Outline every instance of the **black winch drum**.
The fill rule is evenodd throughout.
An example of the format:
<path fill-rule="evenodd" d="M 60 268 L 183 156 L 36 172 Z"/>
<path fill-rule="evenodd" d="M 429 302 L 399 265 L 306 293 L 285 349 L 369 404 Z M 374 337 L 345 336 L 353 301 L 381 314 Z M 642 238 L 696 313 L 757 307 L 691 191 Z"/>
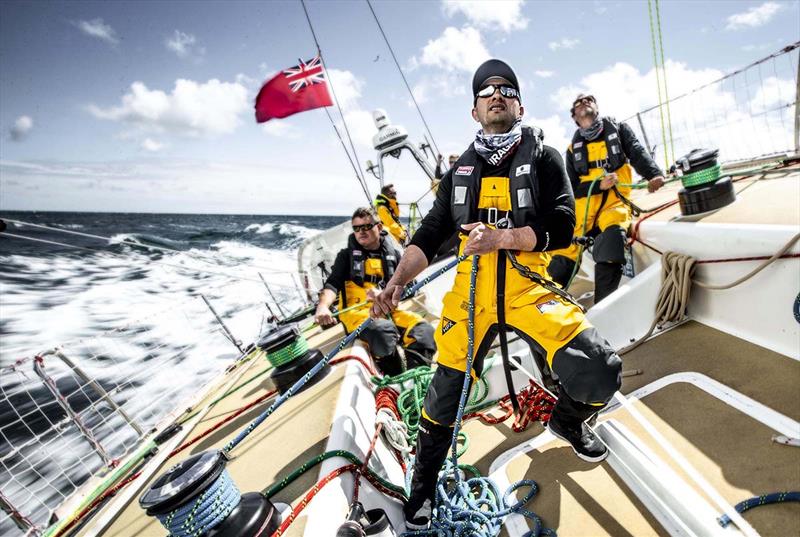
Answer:
<path fill-rule="evenodd" d="M 690 188 L 684 188 L 679 191 L 678 195 L 681 212 L 684 216 L 691 216 L 718 210 L 732 203 L 736 200 L 736 196 L 732 181 L 730 177 L 723 177 L 713 183 Z"/>
<path fill-rule="evenodd" d="M 694 173 L 716 166 L 719 153 L 719 149 L 694 149 L 689 153 L 676 161 L 676 166 L 682 170 L 684 174 L 689 173 Z"/>
<path fill-rule="evenodd" d="M 315 366 L 318 362 L 324 359 L 324 355 L 317 349 L 309 349 L 304 355 L 300 356 L 288 363 L 275 368 L 270 377 L 280 394 L 284 393 Z M 279 327 L 263 337 L 258 343 L 258 347 L 267 353 L 276 352 L 294 343 L 302 334 L 296 323 Z M 299 393 L 312 386 L 325 377 L 332 370 L 327 364 L 296 393 Z"/>
<path fill-rule="evenodd" d="M 220 450 L 211 450 L 196 454 L 175 465 L 156 479 L 139 499 L 139 503 L 149 516 L 165 515 L 192 501 L 210 487 L 225 470 L 227 459 Z M 242 493 L 240 502 L 222 522 L 206 533 L 207 537 L 252 537 L 269 536 L 280 527 L 280 516 L 271 501 L 259 492 Z"/>

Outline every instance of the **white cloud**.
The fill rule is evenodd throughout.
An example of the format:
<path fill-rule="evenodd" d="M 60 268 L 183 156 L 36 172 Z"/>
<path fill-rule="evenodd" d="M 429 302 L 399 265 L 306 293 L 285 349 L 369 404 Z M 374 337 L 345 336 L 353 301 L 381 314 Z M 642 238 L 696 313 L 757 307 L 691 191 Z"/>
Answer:
<path fill-rule="evenodd" d="M 544 136 L 544 143 L 553 147 L 563 154 L 572 137 L 573 128 L 572 125 L 565 124 L 559 115 L 555 114 L 545 118 L 537 118 L 533 117 L 524 119 L 523 124 L 532 125 L 542 129 Z"/>
<path fill-rule="evenodd" d="M 174 133 L 187 136 L 214 136 L 233 132 L 241 123 L 241 115 L 251 109 L 246 88 L 238 83 L 221 82 L 214 78 L 205 83 L 200 83 L 190 80 L 178 79 L 172 92 L 168 94 L 160 90 L 149 90 L 143 82 L 134 82 L 129 92 L 123 96 L 120 106 L 102 108 L 94 104 L 88 105 L 88 111 L 98 119 L 122 122 L 147 131 Z"/>
<path fill-rule="evenodd" d="M 594 6 L 593 11 L 594 9 L 595 14 L 601 15 L 607 12 L 608 8 L 608 7 L 602 4 L 597 0 L 593 1 Z"/>
<path fill-rule="evenodd" d="M 164 148 L 164 144 L 150 138 L 145 138 L 141 145 L 142 149 L 151 152 L 157 152 Z"/>
<path fill-rule="evenodd" d="M 295 139 L 300 137 L 299 131 L 290 123 L 286 121 L 278 119 L 271 119 L 261 125 L 263 131 L 270 136 Z"/>
<path fill-rule="evenodd" d="M 533 73 L 537 76 L 541 78 L 550 78 L 555 74 L 553 71 L 547 70 L 537 70 Z"/>
<path fill-rule="evenodd" d="M 508 32 L 527 28 L 529 20 L 523 16 L 521 10 L 524 5 L 524 0 L 491 1 L 487 0 L 442 0 L 443 10 L 449 18 L 460 12 L 467 17 L 471 24 L 485 30 L 500 30 Z"/>
<path fill-rule="evenodd" d="M 412 66 L 422 65 L 442 69 L 448 72 L 455 72 L 462 71 L 472 74 L 481 63 L 491 57 L 483 41 L 482 35 L 476 28 L 467 26 L 461 29 L 453 27 L 447 27 L 440 37 L 430 41 L 423 47 L 420 57 L 412 59 Z"/>
<path fill-rule="evenodd" d="M 21 141 L 26 137 L 33 127 L 33 122 L 32 118 L 26 115 L 24 115 L 17 118 L 14 123 L 9 132 L 11 140 L 16 141 Z"/>
<path fill-rule="evenodd" d="M 197 44 L 197 38 L 193 35 L 182 32 L 176 29 L 172 36 L 165 39 L 164 43 L 167 49 L 175 53 L 180 59 L 192 59 L 199 61 L 205 53 L 205 48 Z"/>
<path fill-rule="evenodd" d="M 548 46 L 552 51 L 556 51 L 560 49 L 572 49 L 576 47 L 581 42 L 580 39 L 573 39 L 565 37 L 557 41 L 548 42 Z"/>
<path fill-rule="evenodd" d="M 358 108 L 358 100 L 361 96 L 364 83 L 362 79 L 357 78 L 350 70 L 329 69 L 326 71 L 330 83 L 334 91 L 339 104 L 345 111 Z"/>
<path fill-rule="evenodd" d="M 746 28 L 752 28 L 761 26 L 769 22 L 783 6 L 775 2 L 768 1 L 758 6 L 752 7 L 743 12 L 734 14 L 727 18 L 726 30 L 738 30 Z"/>
<path fill-rule="evenodd" d="M 104 22 L 102 18 L 96 18 L 89 21 L 83 20 L 74 21 L 73 24 L 85 34 L 102 40 L 115 45 L 119 43 L 119 40 L 113 28 Z"/>
<path fill-rule="evenodd" d="M 796 90 L 794 82 L 790 80 L 781 79 L 774 76 L 770 76 L 764 80 L 751 101 L 750 105 L 753 112 L 757 114 L 772 111 L 779 107 L 793 102 Z"/>

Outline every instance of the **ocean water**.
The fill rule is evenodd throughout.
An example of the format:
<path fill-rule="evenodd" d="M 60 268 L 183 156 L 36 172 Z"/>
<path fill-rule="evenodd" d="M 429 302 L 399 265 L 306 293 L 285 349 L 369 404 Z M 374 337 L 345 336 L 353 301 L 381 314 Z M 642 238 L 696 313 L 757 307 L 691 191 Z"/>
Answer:
<path fill-rule="evenodd" d="M 0 215 L 9 225 L 0 238 L 0 491 L 38 526 L 46 526 L 46 517 L 89 473 L 101 468 L 105 462 L 67 418 L 66 412 L 34 368 L 36 355 L 44 355 L 44 371 L 73 410 L 81 415 L 111 457 L 125 453 L 137 438 L 114 413 L 102 407 L 96 395 L 47 350 L 58 348 L 75 362 L 144 426 L 151 427 L 171 407 L 191 395 L 228 365 L 237 352 L 199 297 L 202 293 L 223 318 L 233 335 L 245 345 L 255 340 L 268 324 L 267 304 L 279 302 L 284 311 L 295 311 L 306 305 L 296 282 L 296 251 L 304 239 L 344 221 L 347 217 L 291 216 L 4 212 Z M 0 535 L 20 532 L 0 510 Z M 11 220 L 47 226 L 45 230 Z M 270 296 L 260 277 L 270 284 Z"/>

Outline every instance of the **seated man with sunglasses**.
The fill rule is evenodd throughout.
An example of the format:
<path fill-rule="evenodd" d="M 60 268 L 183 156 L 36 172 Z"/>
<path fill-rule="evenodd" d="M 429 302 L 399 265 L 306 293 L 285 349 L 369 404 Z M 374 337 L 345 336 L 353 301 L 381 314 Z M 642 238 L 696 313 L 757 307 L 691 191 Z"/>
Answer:
<path fill-rule="evenodd" d="M 402 254 L 388 237 L 372 208 L 364 207 L 354 211 L 351 221 L 353 232 L 348 239 L 348 246 L 338 253 L 329 276 L 320 294 L 314 321 L 324 327 L 335 324 L 330 308 L 338 294 L 340 311 L 353 307 L 338 316 L 348 333 L 358 327 L 369 315 L 370 304 L 385 282 L 391 278 Z M 393 376 L 403 372 L 401 359 L 397 351 L 397 344 L 401 341 L 406 353 L 407 364 L 409 368 L 430 363 L 436 350 L 433 338 L 433 327 L 420 316 L 408 311 L 393 311 L 390 320 L 386 318 L 376 319 L 358 337 L 367 343 L 374 360 L 383 374 Z"/>
<path fill-rule="evenodd" d="M 631 165 L 648 183 L 648 190 L 653 193 L 664 184 L 663 173 L 640 143 L 629 126 L 608 117 L 601 117 L 594 96 L 579 94 L 572 105 L 571 116 L 578 127 L 567 150 L 566 167 L 576 201 L 576 216 L 575 237 L 589 236 L 594 238 L 592 253 L 595 263 L 595 289 L 594 302 L 597 303 L 617 289 L 623 272 L 627 231 L 631 223 L 631 210 L 623 201 L 622 196 L 629 197 L 632 178 Z M 553 259 L 548 268 L 551 277 L 562 286 L 566 286 L 575 270 L 579 246 L 573 243 L 569 248 L 553 252 Z M 589 189 L 594 182 L 589 199 Z"/>

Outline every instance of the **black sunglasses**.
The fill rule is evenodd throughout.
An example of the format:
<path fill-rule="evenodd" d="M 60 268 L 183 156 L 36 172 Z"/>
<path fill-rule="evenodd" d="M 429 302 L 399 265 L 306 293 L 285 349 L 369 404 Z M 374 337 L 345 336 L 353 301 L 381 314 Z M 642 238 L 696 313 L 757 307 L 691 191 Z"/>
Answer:
<path fill-rule="evenodd" d="M 577 100 L 574 102 L 572 107 L 573 109 L 582 104 L 596 103 L 595 97 L 591 96 L 587 96 Z"/>
<path fill-rule="evenodd" d="M 372 229 L 376 224 L 377 223 L 367 223 L 369 224 L 353 225 L 352 228 L 354 232 L 368 231 Z"/>
<path fill-rule="evenodd" d="M 496 90 L 499 90 L 502 96 L 508 98 L 519 98 L 519 92 L 514 88 L 510 86 L 506 85 L 493 85 L 491 84 L 484 87 L 478 91 L 477 96 L 483 98 L 490 97 L 494 94 Z"/>

